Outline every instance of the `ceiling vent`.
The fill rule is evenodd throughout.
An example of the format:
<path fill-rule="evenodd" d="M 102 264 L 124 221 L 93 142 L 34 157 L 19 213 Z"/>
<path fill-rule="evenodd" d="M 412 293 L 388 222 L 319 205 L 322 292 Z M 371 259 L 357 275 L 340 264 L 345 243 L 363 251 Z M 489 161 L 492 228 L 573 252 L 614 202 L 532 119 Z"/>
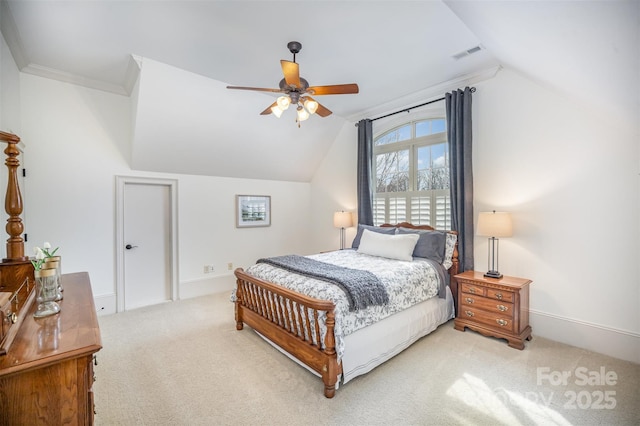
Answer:
<path fill-rule="evenodd" d="M 473 47 L 464 51 L 458 53 L 452 56 L 456 60 L 457 60 L 475 53 L 480 51 L 484 48 L 480 45 Z"/>

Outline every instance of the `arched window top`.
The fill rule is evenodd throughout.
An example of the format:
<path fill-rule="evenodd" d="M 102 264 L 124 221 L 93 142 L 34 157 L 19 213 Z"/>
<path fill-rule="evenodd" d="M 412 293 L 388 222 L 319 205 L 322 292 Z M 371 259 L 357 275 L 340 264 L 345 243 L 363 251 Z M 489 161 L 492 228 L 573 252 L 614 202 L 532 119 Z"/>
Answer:
<path fill-rule="evenodd" d="M 404 124 L 388 131 L 375 138 L 374 143 L 375 146 L 387 145 L 390 144 L 409 140 L 413 138 L 417 138 L 445 132 L 446 130 L 445 118 L 434 118 L 432 119 L 421 120 Z"/>
<path fill-rule="evenodd" d="M 412 135 L 412 122 L 404 125 L 397 127 L 383 134 L 375 139 L 374 143 L 376 146 L 389 144 L 407 140 L 411 139 Z"/>
<path fill-rule="evenodd" d="M 419 121 L 415 123 L 415 137 L 427 136 L 428 135 L 445 132 L 446 131 L 445 118 L 439 118 L 437 119 L 432 119 Z"/>
<path fill-rule="evenodd" d="M 440 115 L 436 116 L 416 118 L 412 121 L 396 122 L 396 126 L 374 137 L 374 147 L 373 152 L 375 172 L 371 184 L 375 189 L 373 201 L 374 224 L 408 222 L 429 225 L 437 229 L 451 229 L 449 152 L 446 129 L 446 120 Z"/>

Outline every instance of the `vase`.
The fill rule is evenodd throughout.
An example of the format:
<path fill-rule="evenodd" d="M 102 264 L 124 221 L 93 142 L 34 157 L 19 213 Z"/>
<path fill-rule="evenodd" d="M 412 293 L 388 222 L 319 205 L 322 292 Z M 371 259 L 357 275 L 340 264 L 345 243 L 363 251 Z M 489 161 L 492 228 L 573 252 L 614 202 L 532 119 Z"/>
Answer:
<path fill-rule="evenodd" d="M 37 308 L 35 313 L 33 314 L 35 318 L 41 318 L 56 314 L 60 312 L 60 306 L 55 300 L 59 293 L 57 286 L 57 276 L 56 269 L 42 269 L 34 271 L 36 283 L 36 298 Z"/>
<path fill-rule="evenodd" d="M 38 349 L 40 352 L 57 350 L 59 346 L 60 330 L 60 325 L 61 321 L 59 315 L 55 315 L 40 319 L 37 322 L 39 326 L 37 333 L 37 337 Z"/>
<path fill-rule="evenodd" d="M 61 276 L 62 275 L 61 262 L 61 256 L 52 256 L 47 259 L 53 261 L 58 262 L 57 266 L 58 272 L 58 284 L 59 292 L 62 293 L 63 291 Z"/>
<path fill-rule="evenodd" d="M 55 301 L 59 301 L 63 299 L 61 281 L 61 276 L 60 261 L 55 259 L 61 258 L 58 256 L 53 256 L 55 257 L 50 257 L 46 259 L 41 269 L 56 269 L 56 280 L 57 292 L 56 296 Z"/>

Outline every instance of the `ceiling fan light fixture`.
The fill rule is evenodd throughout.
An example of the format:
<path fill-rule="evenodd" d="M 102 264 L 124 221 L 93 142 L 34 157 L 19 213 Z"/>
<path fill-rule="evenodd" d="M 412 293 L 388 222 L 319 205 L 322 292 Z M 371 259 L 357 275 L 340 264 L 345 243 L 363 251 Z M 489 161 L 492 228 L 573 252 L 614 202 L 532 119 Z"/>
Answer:
<path fill-rule="evenodd" d="M 304 106 L 309 113 L 309 114 L 313 114 L 317 111 L 318 107 L 318 102 L 315 101 L 310 99 L 306 99 L 304 102 Z"/>
<path fill-rule="evenodd" d="M 298 122 L 304 121 L 308 119 L 310 115 L 300 104 L 297 109 L 297 114 Z"/>
<path fill-rule="evenodd" d="M 280 64 L 284 78 L 279 81 L 278 88 L 271 88 L 236 86 L 227 86 L 228 89 L 247 90 L 282 94 L 275 102 L 260 113 L 260 115 L 268 115 L 272 113 L 279 118 L 286 109 L 292 104 L 297 111 L 296 120 L 300 128 L 300 122 L 306 120 L 313 114 L 323 117 L 330 116 L 332 112 L 314 99 L 306 95 L 329 95 L 356 94 L 360 92 L 356 83 L 332 85 L 316 86 L 310 86 L 308 81 L 300 76 L 299 65 L 296 61 L 296 54 L 300 52 L 302 44 L 296 41 L 289 42 L 287 47 L 293 55 L 293 61 L 281 60 Z"/>
<path fill-rule="evenodd" d="M 281 96 L 277 98 L 277 102 L 278 106 L 281 110 L 282 111 L 286 110 L 289 106 L 291 102 L 291 99 L 288 97 L 290 96 Z"/>
<path fill-rule="evenodd" d="M 278 105 L 274 105 L 276 106 L 271 107 L 271 112 L 278 118 L 280 118 L 283 112 L 283 111 Z"/>

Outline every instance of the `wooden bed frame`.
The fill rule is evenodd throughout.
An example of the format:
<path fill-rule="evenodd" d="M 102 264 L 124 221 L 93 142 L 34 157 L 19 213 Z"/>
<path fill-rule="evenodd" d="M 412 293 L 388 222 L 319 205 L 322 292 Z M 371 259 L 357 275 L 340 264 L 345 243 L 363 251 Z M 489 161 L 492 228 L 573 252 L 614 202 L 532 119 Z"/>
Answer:
<path fill-rule="evenodd" d="M 264 336 L 314 371 L 321 375 L 324 385 L 324 395 L 328 398 L 335 396 L 336 384 L 342 371 L 342 366 L 337 359 L 335 336 L 335 304 L 330 301 L 313 298 L 247 274 L 241 267 L 235 270 L 237 282 L 235 308 L 236 330 L 242 330 L 245 323 Z M 451 290 L 454 296 L 454 306 L 456 306 L 457 284 L 453 277 L 458 271 L 457 241 L 453 256 L 453 266 L 449 269 Z M 326 313 L 326 335 L 323 343 L 317 320 L 321 311 Z M 434 228 L 424 225 L 417 226 L 404 222 L 396 225 L 384 224 L 383 227 L 401 227 L 428 230 L 434 230 Z"/>

